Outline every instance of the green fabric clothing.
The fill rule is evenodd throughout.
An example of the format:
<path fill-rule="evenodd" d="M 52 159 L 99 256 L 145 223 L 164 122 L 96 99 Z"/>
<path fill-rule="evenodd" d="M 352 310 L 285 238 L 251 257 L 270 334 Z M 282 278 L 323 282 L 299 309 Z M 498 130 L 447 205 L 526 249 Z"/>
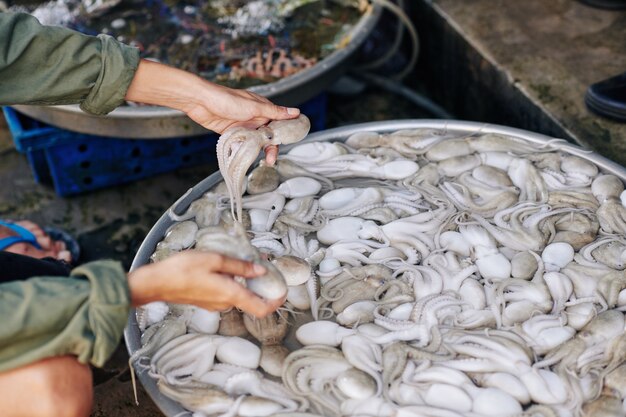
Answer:
<path fill-rule="evenodd" d="M 91 114 L 104 115 L 123 103 L 126 92 L 135 73 L 140 60 L 138 49 L 123 44 L 107 35 L 89 36 L 61 27 L 43 26 L 31 15 L 19 13 L 0 13 L 0 105 L 24 104 L 37 105 L 79 104 L 82 110 Z"/>
<path fill-rule="evenodd" d="M 102 366 L 119 343 L 130 308 L 130 295 L 125 272 L 117 261 L 97 261 L 74 269 L 69 277 L 40 277 L 0 284 L 0 372 L 19 367 L 49 357 L 68 354 L 77 355 L 79 362 Z M 18 13 L 0 13 L 0 104 L 58 105 L 79 103 L 83 111 L 102 116 L 122 104 L 139 62 L 139 51 L 123 44 L 106 35 L 92 37 L 61 27 L 43 26 L 31 15 Z"/>
<path fill-rule="evenodd" d="M 69 354 L 76 355 L 81 363 L 88 363 L 101 367 L 117 347 L 128 317 L 131 301 L 126 275 L 120 263 L 108 260 L 92 262 L 75 268 L 69 277 L 39 277 L 0 284 L 0 316 L 2 320 L 0 327 L 0 372 L 15 368 L 49 357 Z"/>

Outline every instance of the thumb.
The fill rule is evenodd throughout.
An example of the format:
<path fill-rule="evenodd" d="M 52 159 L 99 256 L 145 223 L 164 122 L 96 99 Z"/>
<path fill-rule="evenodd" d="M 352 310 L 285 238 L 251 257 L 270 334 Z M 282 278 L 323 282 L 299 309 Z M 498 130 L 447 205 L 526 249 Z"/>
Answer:
<path fill-rule="evenodd" d="M 295 118 L 300 114 L 300 110 L 298 108 L 281 106 L 273 104 L 262 104 L 261 115 L 270 119 L 278 120 Z"/>

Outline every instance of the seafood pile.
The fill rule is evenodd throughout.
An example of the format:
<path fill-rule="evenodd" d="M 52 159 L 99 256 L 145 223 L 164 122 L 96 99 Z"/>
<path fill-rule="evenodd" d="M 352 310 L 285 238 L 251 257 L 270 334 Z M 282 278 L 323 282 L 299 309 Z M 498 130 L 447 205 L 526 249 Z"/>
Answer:
<path fill-rule="evenodd" d="M 89 35 L 106 34 L 139 49 L 142 58 L 158 61 L 195 73 L 211 81 L 234 88 L 244 88 L 272 83 L 311 67 L 345 45 L 352 37 L 352 30 L 371 5 L 365 0 L 334 0 L 330 1 L 308 0 L 190 0 L 183 2 L 164 0 L 55 0 L 14 3 L 8 11 L 32 13 L 44 24 L 65 26 Z"/>
<path fill-rule="evenodd" d="M 445 130 L 415 129 L 384 133 L 361 131 L 342 141 L 308 141 L 290 146 L 273 168 L 261 163 L 246 176 L 246 171 L 269 136 L 266 130 L 243 130 L 222 136 L 222 154 L 228 156 L 221 168 L 228 178 L 193 202 L 184 213 L 169 212 L 174 223 L 151 257 L 154 262 L 180 250 L 235 250 L 235 255 L 249 259 L 266 258 L 286 280 L 288 297 L 282 309 L 260 321 L 236 311 L 210 312 L 189 306 L 152 303 L 137 310 L 143 347 L 132 355 L 138 369 L 156 379 L 159 391 L 198 416 L 489 416 L 624 416 L 626 392 L 626 341 L 624 312 L 626 304 L 626 195 L 622 180 L 585 158 L 565 151 L 558 141 L 537 143 L 493 132 L 463 135 Z M 268 128 L 283 144 L 300 140 L 305 122 L 299 119 Z M 241 151 L 246 139 L 258 144 Z"/>

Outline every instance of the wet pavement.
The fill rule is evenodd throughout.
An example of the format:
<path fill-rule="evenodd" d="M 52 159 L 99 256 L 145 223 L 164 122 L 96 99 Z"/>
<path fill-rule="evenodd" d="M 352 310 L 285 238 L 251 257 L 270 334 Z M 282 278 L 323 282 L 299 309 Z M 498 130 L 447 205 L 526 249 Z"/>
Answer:
<path fill-rule="evenodd" d="M 512 2 L 501 0 L 437 0 L 416 2 L 414 12 L 423 47 L 417 71 L 407 82 L 412 86 L 419 86 L 458 118 L 509 125 L 568 139 L 590 147 L 619 162 L 626 163 L 626 126 L 597 117 L 587 111 L 582 101 L 587 84 L 626 70 L 626 54 L 622 54 L 626 39 L 626 13 L 599 11 L 570 0 Z M 151 227 L 167 208 L 188 189 L 216 170 L 215 164 L 182 169 L 131 183 L 65 198 L 57 196 L 51 188 L 35 183 L 27 158 L 15 150 L 5 125 L 0 128 L 0 211 L 0 219 L 29 219 L 40 224 L 63 228 L 77 237 L 82 249 L 81 262 L 107 258 L 118 259 L 128 268 L 141 242 Z M 328 95 L 327 127 L 382 120 L 433 117 L 401 97 L 378 89 L 370 88 L 355 96 Z M 95 371 L 95 402 L 93 416 L 161 416 L 160 412 L 139 386 L 140 407 L 134 405 L 125 347 L 121 346 L 103 369 Z"/>

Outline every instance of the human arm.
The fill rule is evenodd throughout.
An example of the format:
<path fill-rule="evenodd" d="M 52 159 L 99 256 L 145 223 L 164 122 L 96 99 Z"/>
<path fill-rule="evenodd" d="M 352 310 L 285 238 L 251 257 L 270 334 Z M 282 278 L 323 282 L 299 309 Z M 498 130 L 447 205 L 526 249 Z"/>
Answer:
<path fill-rule="evenodd" d="M 25 104 L 37 105 L 80 104 L 82 110 L 92 114 L 104 115 L 121 105 L 126 100 L 173 108 L 184 112 L 193 120 L 208 129 L 221 133 L 229 127 L 239 125 L 255 128 L 270 121 L 297 117 L 300 110 L 275 105 L 265 98 L 245 90 L 237 90 L 217 85 L 189 72 L 146 60 L 140 60 L 138 49 L 125 45 L 106 35 L 88 36 L 62 27 L 42 26 L 32 15 L 17 13 L 0 13 L 0 74 L 0 105 Z M 273 146 L 266 150 L 266 159 L 271 166 L 276 158 L 277 148 Z"/>
<path fill-rule="evenodd" d="M 0 105 L 23 104 L 42 105 L 79 104 L 84 111 L 100 115 L 108 113 L 124 102 L 125 95 L 139 63 L 139 51 L 121 43 L 109 36 L 101 35 L 97 37 L 84 35 L 65 28 L 53 26 L 43 26 L 31 15 L 19 13 L 0 13 L 0 96 Z"/>
<path fill-rule="evenodd" d="M 116 347 L 121 337 L 131 305 L 138 305 L 156 300 L 195 304 L 201 307 L 218 310 L 236 306 L 249 313 L 259 316 L 268 314 L 282 304 L 283 300 L 269 302 L 262 300 L 232 280 L 231 274 L 239 274 L 248 278 L 259 275 L 250 263 L 212 254 L 189 251 L 177 254 L 161 262 L 140 267 L 127 276 L 119 263 L 112 261 L 95 261 L 74 269 L 69 277 L 40 277 L 0 284 L 0 313 L 3 323 L 0 327 L 0 373 L 44 358 L 69 354 L 76 356 L 81 363 L 90 363 L 96 366 L 102 366 Z"/>
<path fill-rule="evenodd" d="M 165 65 L 146 60 L 141 60 L 135 75 L 128 89 L 126 96 L 126 100 L 173 108 L 182 111 L 198 124 L 210 130 L 220 133 L 233 126 L 241 126 L 256 128 L 265 124 L 272 120 L 290 119 L 299 116 L 299 109 L 274 105 L 268 99 L 246 90 L 231 89 L 208 81 L 194 74 Z M 266 160 L 271 166 L 275 162 L 278 148 L 270 145 L 266 150 Z"/>

